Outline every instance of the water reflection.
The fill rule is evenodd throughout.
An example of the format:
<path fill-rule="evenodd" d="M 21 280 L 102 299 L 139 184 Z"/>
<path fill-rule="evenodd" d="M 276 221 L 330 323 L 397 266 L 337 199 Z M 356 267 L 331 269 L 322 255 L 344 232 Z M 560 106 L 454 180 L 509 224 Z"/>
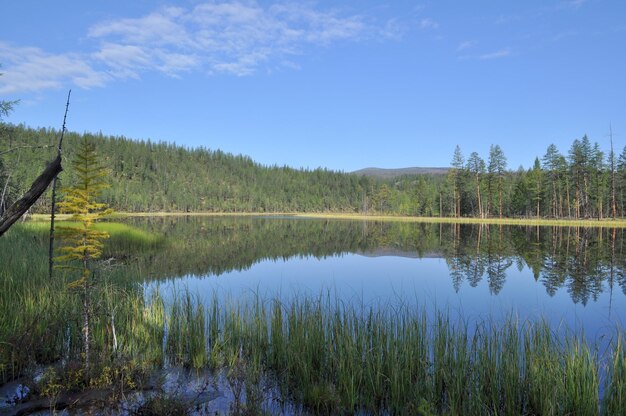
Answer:
<path fill-rule="evenodd" d="M 626 258 L 624 251 L 624 230 L 603 228 L 514 226 L 350 221 L 237 217 L 171 217 L 132 220 L 168 236 L 167 247 L 146 252 L 139 260 L 152 279 L 168 279 L 186 276 L 219 276 L 225 273 L 245 270 L 265 260 L 282 260 L 310 257 L 321 259 L 352 253 L 371 257 L 444 258 L 448 269 L 446 279 L 450 279 L 455 292 L 462 290 L 465 282 L 471 287 L 476 287 L 485 279 L 491 295 L 498 295 L 505 286 L 511 270 L 529 269 L 535 281 L 542 283 L 547 294 L 552 297 L 564 287 L 574 303 L 586 305 L 591 301 L 595 302 L 603 291 L 609 291 L 611 303 L 614 297 L 626 295 Z M 392 264 L 387 273 L 394 273 Z"/>
<path fill-rule="evenodd" d="M 145 288 L 158 288 L 166 300 L 186 289 L 198 295 L 201 302 L 209 305 L 215 296 L 221 301 L 254 301 L 257 294 L 263 299 L 279 298 L 286 306 L 295 298 L 327 296 L 364 309 L 389 310 L 402 305 L 424 311 L 429 318 L 441 311 L 449 312 L 451 320 L 470 327 L 485 321 L 501 322 L 509 318 L 524 321 L 545 320 L 551 327 L 583 332 L 589 340 L 608 342 L 616 327 L 623 328 L 626 323 L 626 258 L 624 251 L 624 229 L 540 227 L 347 221 L 310 219 L 231 217 L 182 217 L 173 218 L 137 219 L 138 224 L 167 235 L 167 245 L 146 253 L 137 260 L 144 276 L 149 275 Z"/>
<path fill-rule="evenodd" d="M 623 254 L 623 244 L 624 230 L 620 229 L 555 227 L 457 226 L 452 235 L 452 249 L 444 254 L 449 267 L 454 286 L 457 290 L 464 278 L 474 287 L 482 278 L 487 278 L 491 293 L 498 294 L 506 282 L 507 270 L 515 264 L 519 270 L 525 267 L 531 270 L 535 279 L 543 284 L 548 295 L 553 296 L 559 288 L 566 287 L 573 302 L 585 305 L 591 300 L 597 301 L 599 295 L 605 289 L 612 291 L 617 284 L 621 287 L 622 292 L 626 293 L 625 267 L 626 263 Z"/>

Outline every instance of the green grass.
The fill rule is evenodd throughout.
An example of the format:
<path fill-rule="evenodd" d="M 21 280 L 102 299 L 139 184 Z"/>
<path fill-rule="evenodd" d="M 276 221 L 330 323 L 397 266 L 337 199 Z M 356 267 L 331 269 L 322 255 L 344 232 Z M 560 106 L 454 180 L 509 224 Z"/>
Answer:
<path fill-rule="evenodd" d="M 519 323 L 511 319 L 499 325 L 481 323 L 471 332 L 466 325 L 452 323 L 444 312 L 429 317 L 422 311 L 401 307 L 397 309 L 363 310 L 328 297 L 293 299 L 288 306 L 275 299 L 255 299 L 251 302 L 213 300 L 208 309 L 187 291 L 166 305 L 158 294 L 147 295 L 130 292 L 114 292 L 107 286 L 101 293 L 115 299 L 115 318 L 118 349 L 113 349 L 109 308 L 104 307 L 93 324 L 94 349 L 97 353 L 97 368 L 110 368 L 113 358 L 129 360 L 142 368 L 159 368 L 166 363 L 194 368 L 225 369 L 237 379 L 247 379 L 247 372 L 254 374 L 264 373 L 276 381 L 286 399 L 302 403 L 316 414 L 353 414 L 358 411 L 376 414 L 387 411 L 393 414 L 463 414 L 468 415 L 573 414 L 615 414 L 615 409 L 623 409 L 626 386 L 623 345 L 617 340 L 608 356 L 599 357 L 593 348 L 574 335 L 555 334 L 545 323 Z M 56 362 L 64 357 L 79 361 L 80 327 L 66 323 L 79 315 L 73 298 L 59 293 L 55 302 L 50 300 L 52 293 L 47 290 L 44 296 L 13 299 L 13 306 L 40 321 L 34 326 L 28 327 L 32 320 L 2 326 L 2 339 L 13 340 L 22 337 L 20 345 L 0 346 L 4 380 L 15 378 L 30 362 Z M 599 379 L 602 367 L 607 375 L 604 385 Z M 604 399 L 600 398 L 601 385 L 605 390 Z M 103 377 L 95 370 L 94 377 Z"/>
<path fill-rule="evenodd" d="M 466 325 L 452 323 L 445 312 L 428 317 L 423 311 L 406 307 L 364 310 L 325 295 L 315 298 L 295 298 L 288 306 L 275 299 L 254 299 L 250 302 L 227 302 L 211 306 L 219 311 L 219 318 L 206 318 L 212 313 L 193 306 L 195 302 L 186 295 L 171 307 L 169 314 L 177 315 L 178 335 L 167 342 L 172 348 L 177 345 L 185 353 L 177 355 L 183 364 L 193 367 L 202 366 L 192 353 L 201 351 L 203 343 L 209 357 L 218 350 L 224 365 L 234 362 L 228 357 L 241 357 L 249 363 L 261 363 L 265 372 L 274 376 L 287 398 L 303 403 L 316 414 L 352 414 L 358 411 L 376 414 L 387 411 L 393 414 L 509 414 L 597 414 L 602 409 L 606 414 L 622 405 L 625 392 L 623 350 L 619 342 L 613 345 L 612 353 L 601 357 L 579 336 L 569 333 L 554 333 L 546 323 L 522 323 L 510 319 L 500 325 L 481 323 L 471 332 Z M 608 377 L 604 385 L 600 378 L 601 369 L 606 366 Z M 193 330 L 199 321 L 205 326 L 204 331 Z M 601 386 L 606 391 L 602 402 L 600 396 Z"/>
<path fill-rule="evenodd" d="M 58 269 L 51 280 L 48 276 L 48 224 L 32 222 L 16 225 L 0 239 L 0 314 L 3 318 L 0 322 L 0 382 L 16 378 L 34 363 L 52 363 L 80 352 L 80 296 L 68 289 L 67 283 L 74 279 Z M 111 335 L 110 315 L 114 309 L 119 310 L 120 318 L 133 316 L 138 312 L 132 309 L 137 305 L 122 301 L 126 298 L 120 285 L 124 280 L 120 267 L 109 270 L 100 270 L 96 276 L 100 290 L 96 295 L 96 307 L 100 322 L 95 326 L 94 337 L 97 345 L 110 341 Z M 163 238 L 123 224 L 102 223 L 96 226 L 111 232 L 111 239 L 106 244 L 105 255 L 124 256 L 143 248 L 161 244 Z M 123 318 L 117 324 L 123 326 Z M 126 267 L 126 272 L 134 269 Z M 117 281 L 115 286 L 110 281 Z"/>
<path fill-rule="evenodd" d="M 127 224 L 115 222 L 102 222 L 95 223 L 93 227 L 97 230 L 109 233 L 109 238 L 105 240 L 105 245 L 103 254 L 103 258 L 119 258 L 123 259 L 134 253 L 145 252 L 155 248 L 162 247 L 165 243 L 165 236 L 150 232 Z M 49 242 L 49 222 L 35 221 L 31 221 L 19 225 L 17 232 L 23 232 L 31 234 L 32 236 L 46 242 Z M 56 221 L 56 229 L 59 230 L 65 227 L 82 227 L 81 223 L 66 220 Z M 57 244 L 59 240 L 59 236 L 57 233 Z"/>
<path fill-rule="evenodd" d="M 123 223 L 111 222 L 98 222 L 93 225 L 96 230 L 109 232 L 111 240 L 109 244 L 113 246 L 117 246 L 121 245 L 134 248 L 140 248 L 148 246 L 155 246 L 160 244 L 164 241 L 164 237 Z M 49 222 L 37 221 L 31 221 L 21 225 L 22 229 L 35 233 L 48 235 L 50 227 Z M 81 223 L 65 220 L 55 222 L 57 227 L 80 227 Z"/>
<path fill-rule="evenodd" d="M 597 227 L 626 228 L 626 220 L 621 218 L 619 219 L 605 219 L 601 220 L 595 219 L 582 220 L 568 219 L 521 218 L 477 218 L 463 217 L 459 218 L 447 217 L 417 217 L 386 215 L 374 215 L 330 213 L 298 213 L 291 215 L 299 217 L 357 220 L 380 221 L 395 221 L 419 223 L 442 223 L 465 224 L 491 224 L 500 225 L 541 226 L 578 227 Z"/>
<path fill-rule="evenodd" d="M 194 212 L 190 213 L 180 212 L 117 212 L 110 218 L 145 217 L 190 216 L 205 216 L 209 217 L 224 216 L 237 216 L 241 217 L 260 216 L 289 216 L 309 218 L 342 219 L 376 221 L 394 221 L 418 223 L 446 223 L 469 224 L 484 224 L 534 226 L 585 227 L 597 227 L 626 228 L 626 219 L 622 218 L 613 219 L 609 218 L 601 219 L 575 219 L 521 218 L 487 218 L 463 217 L 459 218 L 449 217 L 420 217 L 396 215 L 341 213 L 342 212 L 328 213 L 299 213 L 257 213 L 253 212 L 241 213 L 234 213 L 224 212 L 220 213 L 210 212 Z M 33 214 L 31 218 L 35 221 L 49 221 L 49 215 Z M 61 215 L 60 218 L 68 218 Z"/>

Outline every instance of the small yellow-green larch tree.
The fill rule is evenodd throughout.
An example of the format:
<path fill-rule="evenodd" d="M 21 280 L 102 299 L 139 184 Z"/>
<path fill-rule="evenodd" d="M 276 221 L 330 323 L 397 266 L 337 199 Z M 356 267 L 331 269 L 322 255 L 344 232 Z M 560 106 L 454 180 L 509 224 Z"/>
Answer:
<path fill-rule="evenodd" d="M 102 191 L 109 186 L 105 180 L 109 172 L 101 165 L 97 157 L 95 145 L 85 137 L 81 142 L 76 156 L 72 163 L 76 178 L 76 182 L 72 186 L 62 189 L 63 199 L 58 204 L 61 212 L 71 214 L 71 221 L 79 223 L 75 225 L 60 227 L 61 245 L 58 251 L 57 267 L 69 270 L 69 274 L 74 279 L 67 285 L 70 289 L 79 291 L 82 296 L 82 330 L 85 376 L 88 377 L 90 358 L 90 323 L 92 312 L 92 292 L 95 283 L 94 278 L 93 261 L 101 257 L 104 242 L 110 235 L 106 232 L 95 229 L 94 225 L 98 219 L 112 212 L 105 204 L 97 201 Z"/>

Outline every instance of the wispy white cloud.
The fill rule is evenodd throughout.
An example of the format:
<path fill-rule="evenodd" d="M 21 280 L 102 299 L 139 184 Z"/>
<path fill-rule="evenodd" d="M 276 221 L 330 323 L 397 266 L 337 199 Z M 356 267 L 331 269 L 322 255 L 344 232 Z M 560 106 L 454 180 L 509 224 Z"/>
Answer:
<path fill-rule="evenodd" d="M 179 24 L 178 18 L 186 13 L 184 9 L 171 7 L 167 7 L 140 18 L 125 18 L 101 22 L 94 25 L 88 30 L 88 36 L 95 38 L 103 38 L 115 36 L 119 36 L 123 42 L 137 44 L 165 45 L 180 44 L 185 40 L 187 36 L 185 28 Z"/>
<path fill-rule="evenodd" d="M 87 44 L 92 50 L 52 54 L 37 48 L 0 44 L 0 60 L 4 65 L 4 76 L 0 78 L 0 92 L 35 91 L 52 88 L 59 88 L 68 83 L 86 88 L 101 86 L 115 79 L 139 78 L 147 71 L 155 71 L 175 77 L 192 70 L 210 74 L 225 73 L 242 76 L 252 74 L 264 67 L 297 66 L 292 60 L 312 46 L 327 47 L 337 42 L 350 42 L 366 40 L 398 38 L 402 36 L 402 26 L 396 21 L 377 22 L 358 14 L 347 14 L 337 9 L 321 10 L 312 4 L 294 1 L 263 5 L 254 1 L 227 0 L 223 1 L 206 1 L 191 8 L 175 7 L 163 7 L 138 18 L 122 18 L 98 22 L 90 27 L 86 35 Z M 423 19 L 421 24 L 423 28 L 436 29 L 439 23 L 429 19 Z"/>
<path fill-rule="evenodd" d="M 581 8 L 588 0 L 565 0 L 561 2 L 557 5 L 557 9 L 568 9 L 577 10 Z"/>
<path fill-rule="evenodd" d="M 430 18 L 424 18 L 420 20 L 419 25 L 421 29 L 438 29 L 440 24 L 436 21 Z"/>
<path fill-rule="evenodd" d="M 380 30 L 380 38 L 387 39 L 400 40 L 408 30 L 407 26 L 398 19 L 393 18 L 386 21 L 384 26 Z"/>
<path fill-rule="evenodd" d="M 558 33 L 552 36 L 551 41 L 556 42 L 561 41 L 578 35 L 577 31 L 571 30 L 570 31 L 566 31 Z"/>
<path fill-rule="evenodd" d="M 465 40 L 467 41 L 462 41 L 457 47 L 457 52 L 466 51 L 464 50 L 470 49 L 476 45 L 477 45 L 477 41 L 471 40 Z"/>
<path fill-rule="evenodd" d="M 113 76 L 120 78 L 139 78 L 137 70 L 150 66 L 151 62 L 151 58 L 140 46 L 112 44 L 105 43 L 101 46 L 100 50 L 92 54 L 92 57 L 97 60 L 103 61 L 108 63 L 109 71 Z"/>
<path fill-rule="evenodd" d="M 529 17 L 523 14 L 525 13 L 520 13 L 518 14 L 510 14 L 504 15 L 502 14 L 495 17 L 493 21 L 496 25 L 509 25 L 511 24 L 520 22 Z"/>
<path fill-rule="evenodd" d="M 492 60 L 504 58 L 508 57 L 513 55 L 513 51 L 510 47 L 506 47 L 495 51 L 479 54 L 466 54 L 458 56 L 458 59 L 463 60 Z M 463 51 L 465 49 L 456 49 L 459 51 Z M 473 47 L 474 45 L 470 46 Z"/>
<path fill-rule="evenodd" d="M 4 63 L 3 75 L 0 79 L 0 93 L 9 94 L 21 91 L 31 92 L 62 87 L 67 82 L 83 88 L 101 87 L 112 78 L 105 72 L 95 70 L 81 55 L 73 53 L 57 54 L 49 54 L 39 48 L 31 47 L 19 47 L 0 41 L 0 61 Z"/>
<path fill-rule="evenodd" d="M 343 40 L 358 40 L 364 37 L 367 27 L 359 15 L 341 16 L 336 12 L 323 12 L 298 3 L 280 3 L 264 8 L 254 2 L 234 2 L 210 2 L 201 4 L 192 9 L 165 8 L 140 18 L 103 22 L 91 28 L 88 35 L 93 39 L 101 41 L 110 47 L 115 44 L 119 48 L 142 48 L 148 57 L 153 69 L 162 70 L 170 74 L 196 67 L 202 68 L 209 73 L 224 72 L 240 75 L 247 75 L 255 72 L 259 66 L 273 59 L 282 60 L 283 56 L 297 54 L 308 45 L 326 45 Z M 109 62 L 107 54 L 100 54 L 101 61 L 113 67 L 118 65 L 116 60 Z M 127 68 L 136 62 L 125 60 Z M 137 62 L 138 66 L 143 66 L 143 62 Z"/>
<path fill-rule="evenodd" d="M 510 56 L 512 53 L 511 49 L 507 47 L 496 51 L 483 54 L 479 55 L 478 59 L 484 60 L 488 60 L 504 58 Z"/>

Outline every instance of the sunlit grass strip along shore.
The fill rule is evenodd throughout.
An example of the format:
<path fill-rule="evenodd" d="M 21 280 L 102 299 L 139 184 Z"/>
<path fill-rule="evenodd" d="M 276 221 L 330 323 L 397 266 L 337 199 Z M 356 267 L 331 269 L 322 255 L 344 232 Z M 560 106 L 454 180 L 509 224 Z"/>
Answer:
<path fill-rule="evenodd" d="M 219 213 L 205 212 L 184 213 L 180 212 L 118 212 L 110 218 L 139 217 L 189 216 L 243 216 L 247 217 L 264 216 L 279 217 L 284 216 L 302 218 L 333 219 L 370 221 L 391 221 L 421 223 L 481 224 L 531 226 L 589 227 L 626 228 L 626 219 L 622 218 L 614 219 L 608 218 L 600 220 L 596 219 L 577 220 L 573 219 L 514 218 L 477 218 L 463 217 L 459 218 L 447 217 L 420 217 L 385 215 L 371 215 L 348 213 L 259 213 L 252 212 L 248 213 L 235 213 L 223 212 Z M 30 217 L 35 221 L 48 221 L 50 216 L 42 214 L 34 214 Z M 61 214 L 60 219 L 68 219 Z"/>
<path fill-rule="evenodd" d="M 110 244 L 118 250 L 124 250 L 125 247 L 131 246 L 136 249 L 142 246 L 151 246 L 158 245 L 164 242 L 165 238 L 163 236 L 121 223 L 111 222 L 97 222 L 92 226 L 99 231 L 106 231 L 109 235 L 111 239 Z M 20 226 L 25 230 L 41 234 L 45 234 L 49 233 L 49 223 L 37 220 L 24 223 Z M 61 228 L 79 227 L 83 225 L 77 222 L 69 221 L 69 216 L 63 214 L 57 220 L 57 227 Z"/>
<path fill-rule="evenodd" d="M 530 226 L 562 226 L 585 227 L 595 227 L 626 228 L 626 219 L 605 219 L 601 220 L 593 219 L 584 220 L 564 219 L 547 219 L 525 218 L 475 218 L 463 217 L 459 218 L 445 217 L 417 217 L 376 215 L 321 213 L 292 214 L 297 217 L 332 219 L 358 220 L 379 221 L 393 221 L 423 223 L 482 224 Z"/>

